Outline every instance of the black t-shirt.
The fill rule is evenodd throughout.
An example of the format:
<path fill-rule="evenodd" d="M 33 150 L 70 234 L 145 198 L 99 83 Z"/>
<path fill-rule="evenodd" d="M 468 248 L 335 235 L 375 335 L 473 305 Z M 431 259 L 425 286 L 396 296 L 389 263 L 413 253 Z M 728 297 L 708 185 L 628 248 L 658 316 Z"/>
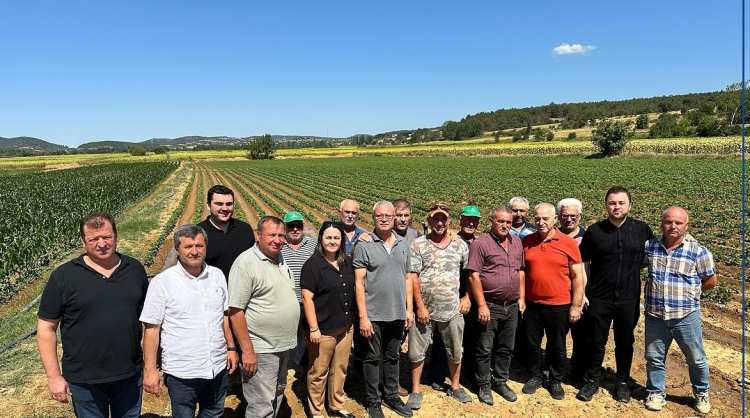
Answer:
<path fill-rule="evenodd" d="M 591 225 L 585 232 L 579 248 L 584 262 L 590 262 L 590 276 L 587 283 L 586 296 L 590 299 L 597 299 L 609 301 L 632 301 L 640 298 L 640 271 L 645 252 L 645 242 L 654 237 L 652 230 L 644 222 L 628 217 L 624 223 L 618 228 L 606 219 Z"/>
<path fill-rule="evenodd" d="M 149 286 L 145 269 L 137 260 L 120 254 L 121 264 L 108 279 L 84 263 L 83 255 L 60 266 L 52 273 L 43 293 L 38 313 L 40 319 L 60 320 L 60 330 L 63 350 L 62 363 L 62 374 L 68 382 L 92 384 L 107 383 L 129 378 L 142 368 L 143 362 L 141 347 L 141 324 L 138 318 Z"/>
<path fill-rule="evenodd" d="M 354 271 L 351 261 L 347 256 L 345 263 L 339 266 L 338 270 L 323 257 L 314 255 L 303 265 L 300 275 L 300 288 L 312 292 L 318 326 L 322 334 L 336 330 L 349 325 L 353 322 L 355 298 L 354 291 L 355 280 Z M 309 325 L 305 322 L 304 326 L 309 329 Z"/>
<path fill-rule="evenodd" d="M 209 265 L 220 269 L 223 273 L 227 281 L 228 279 L 230 270 L 236 258 L 243 252 L 253 247 L 255 243 L 254 233 L 252 227 L 246 223 L 234 218 L 230 218 L 229 224 L 226 232 L 215 227 L 210 221 L 210 216 L 198 224 L 205 230 L 208 235 L 208 239 L 205 262 Z"/>

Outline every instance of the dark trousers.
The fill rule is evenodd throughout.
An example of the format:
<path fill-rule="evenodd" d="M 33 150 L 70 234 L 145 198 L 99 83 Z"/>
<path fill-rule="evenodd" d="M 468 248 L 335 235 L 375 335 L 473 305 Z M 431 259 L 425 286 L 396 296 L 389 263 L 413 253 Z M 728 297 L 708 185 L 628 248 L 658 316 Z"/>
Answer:
<path fill-rule="evenodd" d="M 528 368 L 528 363 L 529 351 L 527 348 L 527 338 L 525 314 L 518 313 L 517 322 L 514 350 L 514 360 L 525 368 Z"/>
<path fill-rule="evenodd" d="M 405 320 L 397 320 L 388 322 L 372 321 L 373 333 L 370 339 L 365 339 L 366 352 L 363 367 L 367 402 L 367 406 L 381 403 L 381 397 L 378 385 L 380 377 L 380 362 L 382 358 L 384 398 L 398 397 L 399 365 L 399 359 L 401 340 L 404 332 Z"/>
<path fill-rule="evenodd" d="M 589 366 L 591 352 L 590 348 L 591 340 L 589 332 L 589 311 L 587 306 L 579 320 L 569 326 L 571 336 L 573 344 L 572 348 L 572 352 L 570 360 L 570 374 L 574 383 L 579 382 L 583 379 Z"/>
<path fill-rule="evenodd" d="M 502 305 L 486 302 L 490 312 L 490 321 L 486 324 L 478 324 L 479 333 L 476 345 L 476 367 L 475 376 L 479 387 L 495 383 L 507 382 L 514 349 L 518 312 L 518 307 L 517 303 Z"/>
<path fill-rule="evenodd" d="M 476 305 L 472 304 L 471 308 L 468 313 L 464 316 L 464 331 L 462 343 L 463 351 L 461 366 L 461 375 L 474 385 L 475 373 L 475 348 L 479 333 L 478 312 Z M 432 339 L 432 345 L 429 368 L 429 377 L 432 382 L 443 384 L 448 373 L 447 356 L 444 343 L 438 329 L 434 329 Z"/>
<path fill-rule="evenodd" d="M 549 367 L 549 375 L 550 381 L 561 381 L 565 373 L 566 361 L 566 337 L 570 304 L 562 305 L 545 305 L 527 301 L 524 319 L 526 326 L 526 342 L 529 350 L 528 369 L 531 377 L 542 377 L 541 364 L 541 342 L 545 333 L 547 338 L 546 351 L 546 363 Z"/>
<path fill-rule="evenodd" d="M 132 376 L 128 378 L 109 383 L 89 384 L 68 382 L 75 415 L 80 418 L 101 418 L 110 417 L 110 412 L 112 418 L 136 418 L 140 416 L 143 390 L 142 388 L 143 374 L 142 368 Z"/>
<path fill-rule="evenodd" d="M 585 378 L 590 381 L 599 383 L 600 375 L 600 369 L 604 358 L 606 345 L 609 335 L 610 325 L 613 329 L 615 346 L 616 376 L 617 381 L 626 381 L 630 376 L 633 355 L 634 331 L 640 314 L 638 299 L 630 301 L 604 301 L 595 299 L 590 301 L 589 314 L 589 334 L 591 338 L 591 352 L 589 366 Z"/>

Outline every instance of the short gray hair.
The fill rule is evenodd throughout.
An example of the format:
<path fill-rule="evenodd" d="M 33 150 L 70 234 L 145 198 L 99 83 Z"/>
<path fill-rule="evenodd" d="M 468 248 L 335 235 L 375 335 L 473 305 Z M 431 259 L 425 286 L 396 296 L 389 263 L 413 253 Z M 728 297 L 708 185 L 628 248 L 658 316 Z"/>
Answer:
<path fill-rule="evenodd" d="M 390 201 L 384 200 L 376 203 L 373 207 L 373 215 L 377 208 L 383 206 L 390 207 L 393 212 L 395 213 L 395 209 L 393 204 Z"/>
<path fill-rule="evenodd" d="M 357 206 L 357 210 L 359 211 L 359 204 L 356 200 L 350 199 L 346 199 L 342 200 L 339 206 L 339 211 L 342 211 L 345 202 L 350 201 L 354 202 Z"/>
<path fill-rule="evenodd" d="M 207 234 L 203 228 L 197 225 L 193 224 L 187 224 L 181 226 L 176 229 L 173 236 L 175 248 L 179 247 L 181 241 L 180 238 L 185 237 L 191 239 L 195 239 L 199 234 L 203 236 L 206 246 L 208 243 L 208 239 Z"/>
<path fill-rule="evenodd" d="M 572 207 L 577 208 L 578 212 L 578 214 L 581 214 L 582 210 L 582 204 L 580 200 L 573 198 L 567 198 L 560 200 L 557 205 L 557 209 L 558 213 L 561 213 L 563 207 Z"/>
<path fill-rule="evenodd" d="M 547 207 L 551 208 L 553 212 L 553 215 L 557 216 L 557 213 L 555 209 L 555 206 L 550 203 L 545 202 L 541 202 L 534 207 L 534 213 L 536 213 L 540 208 Z"/>
<path fill-rule="evenodd" d="M 518 202 L 520 202 L 526 205 L 527 210 L 530 209 L 530 205 L 528 199 L 527 199 L 524 197 L 517 196 L 510 199 L 509 204 L 510 207 L 512 207 L 513 203 Z"/>
<path fill-rule="evenodd" d="M 511 209 L 505 206 L 500 205 L 502 206 L 497 206 L 493 211 L 491 217 L 492 220 L 496 219 L 497 214 L 500 213 L 507 213 L 512 215 L 513 213 Z"/>

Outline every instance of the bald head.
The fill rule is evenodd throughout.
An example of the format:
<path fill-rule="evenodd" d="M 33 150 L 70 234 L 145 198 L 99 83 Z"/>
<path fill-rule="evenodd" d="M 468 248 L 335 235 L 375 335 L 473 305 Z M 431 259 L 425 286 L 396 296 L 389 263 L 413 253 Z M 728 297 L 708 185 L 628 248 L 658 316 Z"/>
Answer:
<path fill-rule="evenodd" d="M 688 214 L 683 208 L 675 206 L 665 210 L 662 217 L 661 228 L 663 235 L 664 243 L 667 248 L 680 242 L 686 233 L 688 226 Z"/>
<path fill-rule="evenodd" d="M 545 238 L 554 231 L 554 226 L 557 219 L 554 205 L 544 202 L 535 206 L 534 211 L 534 219 L 537 232 L 544 238 Z"/>

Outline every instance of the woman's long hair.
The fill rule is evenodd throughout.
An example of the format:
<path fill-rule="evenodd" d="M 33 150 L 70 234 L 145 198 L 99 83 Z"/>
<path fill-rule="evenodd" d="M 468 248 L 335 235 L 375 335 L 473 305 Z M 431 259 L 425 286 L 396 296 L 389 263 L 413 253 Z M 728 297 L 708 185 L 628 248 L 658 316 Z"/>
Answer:
<path fill-rule="evenodd" d="M 330 228 L 334 228 L 340 231 L 341 237 L 341 244 L 337 252 L 336 260 L 339 266 L 345 264 L 348 258 L 346 253 L 345 232 L 340 222 L 330 221 L 324 221 L 319 231 L 317 243 L 314 256 L 326 257 L 326 252 L 323 246 L 322 242 L 324 231 Z"/>

